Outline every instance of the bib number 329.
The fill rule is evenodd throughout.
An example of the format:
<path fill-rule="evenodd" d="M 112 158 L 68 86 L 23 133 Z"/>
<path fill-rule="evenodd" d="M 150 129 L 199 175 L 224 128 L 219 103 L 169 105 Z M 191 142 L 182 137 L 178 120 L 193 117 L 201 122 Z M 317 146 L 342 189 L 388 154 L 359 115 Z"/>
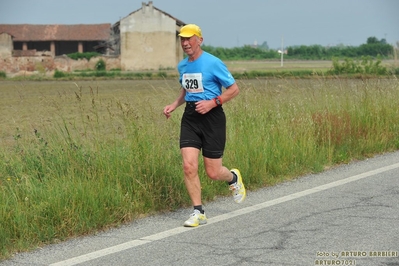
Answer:
<path fill-rule="evenodd" d="M 204 91 L 204 90 L 202 82 L 202 73 L 191 73 L 189 74 L 184 74 L 182 80 L 182 85 L 185 90 L 190 93 L 199 93 Z"/>

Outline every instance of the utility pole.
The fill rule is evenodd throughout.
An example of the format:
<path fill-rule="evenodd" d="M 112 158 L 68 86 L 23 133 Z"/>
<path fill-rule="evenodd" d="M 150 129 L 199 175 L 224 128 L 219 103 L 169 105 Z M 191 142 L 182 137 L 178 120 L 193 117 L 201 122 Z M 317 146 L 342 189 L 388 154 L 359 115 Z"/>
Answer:
<path fill-rule="evenodd" d="M 283 37 L 282 35 L 281 44 L 281 50 L 277 50 L 279 51 L 277 52 L 281 54 L 281 67 L 283 67 L 283 60 L 284 48 L 284 44 Z"/>
<path fill-rule="evenodd" d="M 281 67 L 283 67 L 283 61 L 284 47 L 283 40 L 283 36 L 282 34 L 281 48 Z"/>

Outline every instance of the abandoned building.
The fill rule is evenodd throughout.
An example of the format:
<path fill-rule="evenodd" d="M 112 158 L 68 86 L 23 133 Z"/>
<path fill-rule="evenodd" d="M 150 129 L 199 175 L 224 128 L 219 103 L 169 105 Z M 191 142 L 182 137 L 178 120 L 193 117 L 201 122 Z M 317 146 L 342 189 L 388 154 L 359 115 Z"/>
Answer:
<path fill-rule="evenodd" d="M 20 25 L 0 25 L 0 30 L 1 34 L 10 35 L 12 41 L 13 51 L 14 54 L 25 55 L 29 55 L 29 50 L 44 51 L 49 51 L 53 56 L 57 56 L 77 52 L 91 52 L 96 51 L 94 47 L 98 45 L 101 42 L 107 41 L 109 39 L 111 24 L 85 25 L 36 25 L 22 24 Z M 3 36 L 2 40 L 7 37 Z"/>
<path fill-rule="evenodd" d="M 154 6 L 150 0 L 147 4 L 143 2 L 141 8 L 129 14 L 111 26 L 111 24 L 71 25 L 36 25 L 22 24 L 18 25 L 0 24 L 0 71 L 10 72 L 23 70 L 30 71 L 41 62 L 46 62 L 45 70 L 52 70 L 59 68 L 60 64 L 50 64 L 60 56 L 65 61 L 64 55 L 77 52 L 100 52 L 105 58 L 109 56 L 119 58 L 119 67 L 123 70 L 156 70 L 174 68 L 183 57 L 183 52 L 180 46 L 178 34 L 181 27 L 186 24 Z M 75 70 L 73 62 L 68 62 L 68 68 L 63 70 L 71 71 Z M 30 62 L 30 67 L 23 66 L 26 62 Z"/>
<path fill-rule="evenodd" d="M 185 25 L 183 22 L 160 10 L 154 7 L 151 0 L 148 4 L 142 3 L 141 9 L 135 11 L 119 21 L 120 41 L 121 68 L 125 70 L 146 69 L 163 69 L 175 67 L 179 60 L 183 58 L 183 53 L 181 48 L 178 34 L 181 27 Z"/>

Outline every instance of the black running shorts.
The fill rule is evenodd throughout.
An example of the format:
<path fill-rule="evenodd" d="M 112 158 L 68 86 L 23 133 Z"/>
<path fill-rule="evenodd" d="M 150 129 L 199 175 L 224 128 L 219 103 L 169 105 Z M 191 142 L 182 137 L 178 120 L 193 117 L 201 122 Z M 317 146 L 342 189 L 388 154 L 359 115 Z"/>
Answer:
<path fill-rule="evenodd" d="M 222 107 L 218 106 L 212 109 L 207 113 L 203 115 L 196 112 L 195 109 L 195 102 L 187 102 L 181 122 L 180 143 L 180 148 L 189 147 L 193 147 L 202 150 L 202 156 L 209 158 L 222 158 L 225 146 L 226 138 L 226 118 Z"/>

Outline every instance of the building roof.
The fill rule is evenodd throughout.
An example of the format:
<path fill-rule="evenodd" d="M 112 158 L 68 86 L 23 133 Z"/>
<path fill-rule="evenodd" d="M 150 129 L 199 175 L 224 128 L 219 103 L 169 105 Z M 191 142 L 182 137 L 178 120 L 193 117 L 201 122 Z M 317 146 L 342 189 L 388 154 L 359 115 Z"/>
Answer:
<path fill-rule="evenodd" d="M 7 33 L 13 36 L 13 41 L 103 41 L 109 39 L 111 24 L 97 24 L 57 25 L 43 25 L 21 24 L 0 24 L 0 33 Z"/>
<path fill-rule="evenodd" d="M 154 6 L 153 5 L 153 1 L 149 1 L 149 3 L 147 4 L 144 2 L 142 2 L 142 8 L 136 10 L 130 13 L 125 17 L 127 17 L 137 12 L 142 10 L 144 6 L 150 6 L 155 10 L 156 10 L 161 13 L 162 13 L 167 16 L 176 21 L 176 25 L 181 26 L 187 25 L 184 22 L 174 17 L 168 13 L 163 11 L 159 9 Z M 119 21 L 116 23 L 114 24 L 120 23 L 120 21 Z"/>

